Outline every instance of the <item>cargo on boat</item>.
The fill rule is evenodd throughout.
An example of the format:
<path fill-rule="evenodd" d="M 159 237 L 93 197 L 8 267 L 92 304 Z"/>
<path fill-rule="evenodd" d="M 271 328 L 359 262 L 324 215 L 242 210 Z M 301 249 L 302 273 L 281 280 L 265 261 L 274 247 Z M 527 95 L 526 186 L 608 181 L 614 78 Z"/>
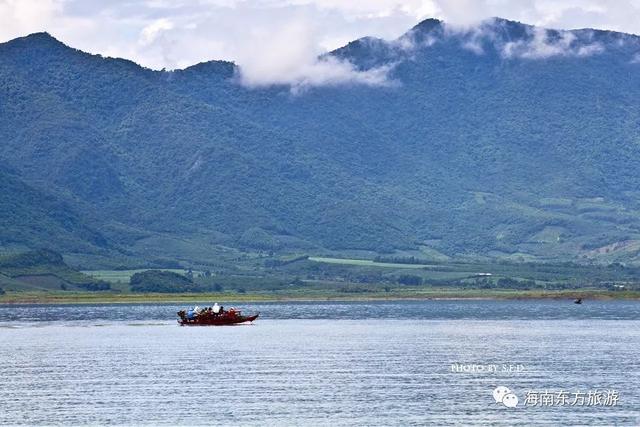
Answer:
<path fill-rule="evenodd" d="M 179 317 L 178 323 L 182 326 L 212 326 L 237 324 L 253 322 L 259 315 L 259 313 L 248 315 L 243 315 L 241 311 L 232 307 L 226 311 L 223 306 L 219 306 L 217 303 L 210 307 L 196 307 L 186 310 L 182 310 L 177 313 Z"/>

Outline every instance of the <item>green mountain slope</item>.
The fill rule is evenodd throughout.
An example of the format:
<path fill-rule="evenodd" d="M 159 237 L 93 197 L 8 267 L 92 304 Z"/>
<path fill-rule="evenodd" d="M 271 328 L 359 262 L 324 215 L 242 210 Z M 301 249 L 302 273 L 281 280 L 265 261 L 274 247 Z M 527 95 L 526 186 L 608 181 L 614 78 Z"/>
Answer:
<path fill-rule="evenodd" d="M 103 235 L 89 224 L 73 206 L 73 201 L 60 198 L 45 191 L 36 189 L 28 185 L 13 174 L 0 170 L 0 246 L 33 247 L 43 246 L 60 247 L 70 251 L 99 251 L 110 246 Z"/>
<path fill-rule="evenodd" d="M 382 252 L 423 248 L 450 255 L 476 255 L 518 259 L 556 257 L 572 259 L 638 260 L 640 236 L 639 170 L 640 66 L 634 59 L 640 50 L 639 38 L 626 34 L 587 30 L 566 32 L 546 31 L 496 18 L 466 32 L 452 31 L 436 20 L 426 20 L 396 41 L 362 38 L 330 54 L 363 69 L 390 66 L 389 86 L 344 85 L 308 88 L 294 95 L 286 85 L 250 90 L 237 83 L 238 69 L 229 62 L 214 61 L 174 72 L 152 71 L 123 60 L 107 59 L 70 49 L 46 34 L 36 34 L 0 45 L 0 99 L 7 100 L 0 110 L 1 160 L 18 172 L 20 182 L 37 192 L 43 189 L 68 201 L 78 223 L 97 224 L 95 230 L 108 236 L 100 245 L 76 228 L 66 231 L 89 249 L 50 236 L 64 236 L 52 215 L 3 234 L 28 246 L 33 232 L 62 251 L 83 251 L 111 245 L 145 258 L 149 252 L 112 228 L 168 235 L 191 242 L 197 234 L 216 244 L 251 250 L 368 250 Z M 24 210 L 37 204 L 23 201 Z"/>

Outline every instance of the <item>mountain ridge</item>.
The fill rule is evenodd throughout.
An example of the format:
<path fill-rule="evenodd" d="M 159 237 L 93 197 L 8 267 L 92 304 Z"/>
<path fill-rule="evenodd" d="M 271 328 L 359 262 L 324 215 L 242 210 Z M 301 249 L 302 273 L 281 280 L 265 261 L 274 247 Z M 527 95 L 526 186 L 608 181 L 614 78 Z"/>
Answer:
<path fill-rule="evenodd" d="M 640 35 L 611 30 L 587 27 L 567 29 L 540 27 L 514 20 L 497 17 L 493 17 L 480 21 L 476 24 L 463 26 L 449 25 L 445 21 L 435 18 L 426 18 L 395 39 L 390 40 L 369 36 L 363 36 L 328 52 L 329 55 L 335 54 L 352 44 L 364 41 L 373 41 L 384 44 L 393 44 L 417 33 L 423 34 L 435 32 L 439 35 L 446 31 L 451 34 L 463 34 L 498 25 L 504 27 L 516 28 L 520 33 L 536 29 L 544 30 L 553 34 L 563 33 L 580 34 L 594 34 L 600 36 L 612 36 L 616 39 L 634 39 L 640 43 Z M 131 63 L 143 69 L 156 72 L 182 72 L 202 68 L 209 65 L 239 67 L 234 61 L 219 59 L 212 59 L 193 64 L 185 67 L 168 70 L 159 70 L 146 67 L 129 58 L 105 56 L 99 53 L 90 53 L 74 48 L 58 39 L 47 31 L 39 31 L 0 43 L 0 46 L 9 46 L 38 40 L 46 43 L 50 46 L 62 47 L 91 56 L 117 62 L 121 61 Z"/>

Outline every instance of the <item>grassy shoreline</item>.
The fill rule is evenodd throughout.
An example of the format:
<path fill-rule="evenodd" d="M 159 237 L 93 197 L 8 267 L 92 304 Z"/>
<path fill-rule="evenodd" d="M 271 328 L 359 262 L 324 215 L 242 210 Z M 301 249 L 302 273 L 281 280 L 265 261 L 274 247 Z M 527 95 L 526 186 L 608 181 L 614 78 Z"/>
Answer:
<path fill-rule="evenodd" d="M 179 294 L 147 294 L 84 292 L 8 292 L 0 297 L 0 304 L 119 304 L 142 303 L 190 303 L 208 301 L 258 302 L 315 302 L 338 301 L 390 301 L 413 300 L 499 300 L 522 299 L 572 299 L 579 298 L 597 300 L 640 300 L 640 291 L 614 291 L 587 289 L 553 291 L 500 289 L 484 290 L 444 289 L 427 289 L 429 290 L 383 293 L 361 294 L 347 294 L 334 292 L 312 293 L 299 292 L 283 293 L 201 293 Z"/>

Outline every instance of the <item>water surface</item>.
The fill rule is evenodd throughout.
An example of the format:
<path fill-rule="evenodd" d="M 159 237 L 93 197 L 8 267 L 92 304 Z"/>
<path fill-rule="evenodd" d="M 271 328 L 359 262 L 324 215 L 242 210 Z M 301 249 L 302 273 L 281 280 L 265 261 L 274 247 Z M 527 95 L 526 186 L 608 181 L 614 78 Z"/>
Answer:
<path fill-rule="evenodd" d="M 261 311 L 261 318 L 254 325 L 226 327 L 179 327 L 175 322 L 176 305 L 82 305 L 0 306 L 0 424 L 211 425 L 479 425 L 640 425 L 640 365 L 640 303 L 619 301 L 588 301 L 579 306 L 567 301 L 426 301 L 422 302 L 241 304 L 243 308 Z M 572 406 L 534 407 L 522 405 L 526 391 L 543 389 L 572 392 L 614 388 L 621 395 L 617 406 Z M 511 388 L 521 401 L 515 409 L 496 404 L 490 393 L 498 384 Z M 515 366 L 514 372 L 452 372 L 452 364 Z"/>

